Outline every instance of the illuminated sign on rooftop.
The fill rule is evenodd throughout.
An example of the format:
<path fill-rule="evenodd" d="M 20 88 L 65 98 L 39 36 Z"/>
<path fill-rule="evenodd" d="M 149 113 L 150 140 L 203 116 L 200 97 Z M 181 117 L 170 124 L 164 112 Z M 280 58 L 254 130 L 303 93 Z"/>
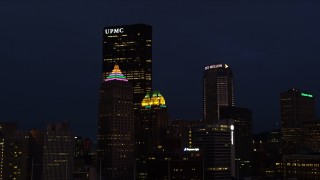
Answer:
<path fill-rule="evenodd" d="M 184 151 L 199 151 L 199 148 L 184 148 Z"/>
<path fill-rule="evenodd" d="M 206 65 L 205 70 L 211 69 L 222 68 L 225 67 L 223 68 L 228 68 L 228 65 L 226 64 L 216 64 L 214 65 L 207 66 Z"/>
<path fill-rule="evenodd" d="M 301 96 L 307 97 L 311 97 L 312 99 L 313 95 L 312 94 L 302 93 L 301 92 Z"/>
<path fill-rule="evenodd" d="M 124 33 L 124 28 L 113 28 L 109 29 L 105 29 L 105 34 L 115 34 Z"/>

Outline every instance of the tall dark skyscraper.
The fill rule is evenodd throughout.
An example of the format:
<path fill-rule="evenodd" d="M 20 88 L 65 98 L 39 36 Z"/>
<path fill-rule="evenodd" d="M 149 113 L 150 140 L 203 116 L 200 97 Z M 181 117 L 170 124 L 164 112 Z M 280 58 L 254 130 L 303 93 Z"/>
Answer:
<path fill-rule="evenodd" d="M 301 90 L 295 89 L 289 89 L 288 91 L 284 92 L 282 92 L 280 96 L 281 96 L 280 104 L 281 108 L 281 127 L 284 128 L 302 128 L 308 122 L 315 120 L 315 99 L 313 94 L 311 94 L 304 92 L 299 91 Z"/>
<path fill-rule="evenodd" d="M 135 136 L 137 146 L 138 156 L 145 155 L 148 153 L 159 151 L 163 151 L 165 142 L 166 130 L 168 126 L 168 114 L 167 109 L 164 98 L 159 91 L 152 91 L 154 92 L 147 93 L 141 103 L 141 106 L 137 115 L 136 126 L 135 125 L 136 138 Z"/>
<path fill-rule="evenodd" d="M 234 85 L 233 74 L 231 68 L 226 64 L 218 63 L 220 64 L 215 64 L 205 67 L 204 75 L 203 80 L 203 117 L 205 121 L 211 121 L 216 120 L 220 118 L 220 113 L 219 111 L 221 106 L 234 106 Z"/>
<path fill-rule="evenodd" d="M 313 94 L 306 93 L 301 91 L 297 89 L 289 89 L 289 90 L 280 94 L 281 119 L 281 123 L 283 146 L 283 154 L 295 154 L 304 151 L 305 146 L 304 141 L 305 138 L 302 132 L 306 124 L 311 122 L 315 120 L 315 99 Z"/>
<path fill-rule="evenodd" d="M 130 180 L 134 179 L 134 173 L 133 169 L 134 165 L 134 123 L 133 94 L 132 86 L 121 72 L 118 65 L 115 65 L 113 70 L 106 79 L 102 82 L 100 90 L 99 115 L 98 130 L 98 162 L 100 165 L 99 169 L 101 174 L 105 179 L 122 180 Z"/>
<path fill-rule="evenodd" d="M 120 66 L 123 73 L 127 78 L 132 85 L 134 94 L 134 105 L 135 109 L 138 109 L 142 100 L 147 92 L 150 92 L 152 88 L 152 26 L 144 24 L 137 24 L 133 25 L 112 26 L 104 28 L 103 39 L 103 80 L 107 77 L 108 73 L 112 70 L 114 65 L 117 64 Z"/>
<path fill-rule="evenodd" d="M 152 165 L 147 163 L 148 159 L 155 157 L 153 153 L 163 153 L 165 150 L 166 135 L 168 123 L 168 114 L 167 109 L 164 98 L 159 91 L 154 91 L 146 94 L 140 105 L 139 109 L 134 112 L 137 112 L 135 122 L 135 145 L 136 175 L 136 179 L 157 179 L 149 175 L 152 175 L 151 168 Z M 159 167 L 157 170 L 163 171 Z"/>

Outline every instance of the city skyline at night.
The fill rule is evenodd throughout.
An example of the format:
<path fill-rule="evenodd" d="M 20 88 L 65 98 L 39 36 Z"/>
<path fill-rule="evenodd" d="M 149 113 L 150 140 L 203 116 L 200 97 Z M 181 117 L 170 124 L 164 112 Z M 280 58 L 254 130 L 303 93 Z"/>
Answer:
<path fill-rule="evenodd" d="M 309 180 L 320 179 L 320 110 L 319 105 L 320 85 L 317 81 L 320 64 L 320 23 L 320 2 L 306 1 L 275 2 L 261 1 L 248 2 L 189 0 L 185 2 L 176 1 L 164 2 L 156 0 L 132 2 L 124 0 L 116 1 L 55 0 L 22 2 L 14 0 L 0 2 L 0 83 L 0 179 L 61 179 L 74 180 L 189 179 L 200 180 L 249 179 L 253 180 L 282 179 L 302 179 Z"/>
<path fill-rule="evenodd" d="M 0 120 L 18 122 L 20 129 L 42 128 L 47 122 L 68 121 L 74 133 L 95 139 L 96 135 L 97 108 L 102 55 L 103 37 L 102 32 L 106 26 L 142 23 L 153 25 L 152 54 L 153 86 L 159 88 L 166 99 L 166 104 L 169 108 L 170 119 L 180 118 L 185 119 L 202 119 L 202 77 L 204 67 L 219 62 L 224 62 L 232 67 L 234 78 L 235 105 L 252 109 L 254 132 L 268 131 L 276 128 L 280 121 L 279 93 L 291 88 L 298 88 L 314 95 L 316 102 L 316 114 L 319 115 L 318 100 L 320 87 L 316 82 L 319 55 L 317 51 L 320 40 L 318 32 L 320 28 L 315 22 L 320 17 L 315 7 L 319 6 L 317 2 L 295 3 L 290 4 L 282 3 L 238 3 L 234 4 L 224 3 L 177 3 L 168 4 L 144 3 L 131 4 L 136 10 L 113 3 L 113 8 L 107 5 L 109 11 L 106 13 L 103 2 L 88 4 L 81 2 L 73 4 L 53 2 L 49 5 L 33 2 L 23 4 L 16 2 L 1 3 L 1 20 L 4 26 L 1 30 L 0 78 L 2 85 L 0 92 Z M 166 14 L 159 16 L 164 7 L 168 8 Z M 118 18 L 109 18 L 116 14 Z M 189 14 L 191 10 L 198 13 Z M 118 14 L 120 8 L 124 12 Z M 183 7 L 176 13 L 178 7 Z M 87 16 L 81 12 L 88 12 Z"/>

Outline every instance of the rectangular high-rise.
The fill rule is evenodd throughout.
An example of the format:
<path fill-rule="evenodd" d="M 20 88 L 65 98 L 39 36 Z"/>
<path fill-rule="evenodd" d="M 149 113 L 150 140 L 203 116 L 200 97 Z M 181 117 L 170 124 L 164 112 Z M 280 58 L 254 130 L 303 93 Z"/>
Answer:
<path fill-rule="evenodd" d="M 304 92 L 299 91 L 301 90 L 295 89 L 289 89 L 288 91 L 284 92 L 281 93 L 280 105 L 281 107 L 281 127 L 284 128 L 302 128 L 308 122 L 315 120 L 315 99 L 313 94 L 311 94 Z"/>
<path fill-rule="evenodd" d="M 237 167 L 236 172 L 237 177 L 243 178 L 250 177 L 251 177 L 252 161 L 253 150 L 252 137 L 252 112 L 250 109 L 238 107 L 221 107 L 220 110 L 220 118 L 223 119 L 230 119 L 234 120 L 234 129 L 235 159 Z"/>
<path fill-rule="evenodd" d="M 203 119 L 210 122 L 215 120 L 220 119 L 220 106 L 234 106 L 234 87 L 233 74 L 231 68 L 226 64 L 219 63 L 204 67 L 205 68 L 203 79 Z"/>
<path fill-rule="evenodd" d="M 73 179 L 74 163 L 74 136 L 70 128 L 68 123 L 64 122 L 57 122 L 48 124 L 46 129 L 43 134 L 43 147 L 41 147 L 43 152 L 43 161 L 42 180 L 56 180 L 69 179 Z M 33 167 L 37 165 L 36 163 L 33 163 Z"/>
<path fill-rule="evenodd" d="M 152 85 L 152 26 L 144 24 L 135 24 L 133 25 L 113 26 L 105 27 L 103 34 L 103 74 L 102 79 L 106 79 L 109 72 L 111 72 L 115 64 L 117 64 L 120 66 L 123 73 L 132 85 L 134 93 L 134 106 L 136 110 L 139 106 L 146 93 L 151 91 Z"/>
<path fill-rule="evenodd" d="M 301 91 L 297 89 L 289 89 L 289 90 L 280 94 L 281 118 L 282 137 L 283 143 L 283 150 L 282 150 L 284 154 L 294 154 L 299 153 L 305 151 L 304 140 L 303 130 L 306 124 L 312 122 L 315 118 L 315 99 L 313 94 L 306 93 Z"/>
<path fill-rule="evenodd" d="M 29 135 L 27 131 L 17 130 L 17 124 L 9 122 L 0 122 L 0 180 L 9 179 L 30 179 L 30 171 L 31 169 L 28 163 L 31 160 L 29 154 Z"/>
<path fill-rule="evenodd" d="M 204 179 L 212 179 L 216 180 L 221 179 L 221 180 L 232 179 L 232 177 L 235 177 L 235 169 L 234 134 L 234 120 L 221 120 L 217 123 L 213 124 L 200 124 L 192 127 L 192 148 L 199 148 L 199 151 L 203 153 L 204 159 L 203 166 L 204 164 Z"/>

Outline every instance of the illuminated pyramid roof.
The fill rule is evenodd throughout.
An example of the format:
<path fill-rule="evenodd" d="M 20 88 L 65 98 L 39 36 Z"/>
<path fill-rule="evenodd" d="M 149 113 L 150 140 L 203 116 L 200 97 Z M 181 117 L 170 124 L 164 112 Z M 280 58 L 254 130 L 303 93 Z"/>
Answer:
<path fill-rule="evenodd" d="M 107 81 L 117 80 L 122 81 L 128 81 L 125 76 L 124 76 L 119 68 L 120 67 L 116 64 L 114 67 L 114 68 L 107 78 L 104 80 Z"/>
<path fill-rule="evenodd" d="M 141 106 L 147 108 L 151 108 L 151 106 L 158 106 L 162 108 L 166 107 L 165 100 L 163 96 L 162 96 L 158 90 L 155 90 L 155 91 L 147 93 L 141 103 Z"/>

